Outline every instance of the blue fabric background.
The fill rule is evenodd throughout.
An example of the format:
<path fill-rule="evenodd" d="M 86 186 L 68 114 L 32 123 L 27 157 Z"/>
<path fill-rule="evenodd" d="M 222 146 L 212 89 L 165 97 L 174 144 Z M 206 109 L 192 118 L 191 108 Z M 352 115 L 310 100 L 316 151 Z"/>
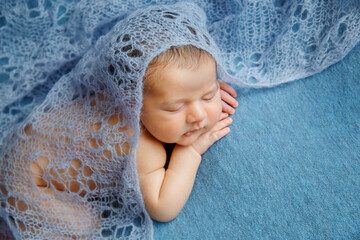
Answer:
<path fill-rule="evenodd" d="M 360 43 L 342 61 L 332 66 L 321 73 L 308 78 L 269 89 L 243 89 L 237 88 L 239 105 L 234 116 L 230 134 L 210 148 L 203 157 L 192 193 L 186 206 L 176 219 L 168 223 L 155 223 L 155 239 L 360 239 L 360 78 Z"/>

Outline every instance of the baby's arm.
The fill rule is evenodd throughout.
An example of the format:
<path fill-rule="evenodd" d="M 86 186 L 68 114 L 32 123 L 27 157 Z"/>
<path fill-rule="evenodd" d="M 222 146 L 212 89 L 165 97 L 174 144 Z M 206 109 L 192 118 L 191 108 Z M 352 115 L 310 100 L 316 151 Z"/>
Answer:
<path fill-rule="evenodd" d="M 147 211 L 153 219 L 164 222 L 172 220 L 178 215 L 185 204 L 191 192 L 199 165 L 201 161 L 201 156 L 212 144 L 230 132 L 228 127 L 232 121 L 227 114 L 223 114 L 219 122 L 209 131 L 200 136 L 198 140 L 193 144 L 189 146 L 185 146 L 176 145 L 172 153 L 169 164 L 168 169 L 164 168 L 166 160 L 166 153 L 163 145 L 145 131 L 140 137 L 139 144 L 137 150 L 137 165 L 141 190 L 145 203 Z"/>

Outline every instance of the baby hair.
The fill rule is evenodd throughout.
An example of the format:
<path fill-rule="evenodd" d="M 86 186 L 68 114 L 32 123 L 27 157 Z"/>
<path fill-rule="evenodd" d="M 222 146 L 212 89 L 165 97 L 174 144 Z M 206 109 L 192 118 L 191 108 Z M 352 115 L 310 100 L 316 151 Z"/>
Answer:
<path fill-rule="evenodd" d="M 185 46 L 171 47 L 166 51 L 160 54 L 154 58 L 152 60 L 148 65 L 143 79 L 144 83 L 144 94 L 150 90 L 152 84 L 151 84 L 153 80 L 153 76 L 161 69 L 163 69 L 170 65 L 174 64 L 179 68 L 194 69 L 198 68 L 200 64 L 210 59 L 214 60 L 213 56 L 205 50 L 199 48 L 192 45 L 183 45 Z"/>

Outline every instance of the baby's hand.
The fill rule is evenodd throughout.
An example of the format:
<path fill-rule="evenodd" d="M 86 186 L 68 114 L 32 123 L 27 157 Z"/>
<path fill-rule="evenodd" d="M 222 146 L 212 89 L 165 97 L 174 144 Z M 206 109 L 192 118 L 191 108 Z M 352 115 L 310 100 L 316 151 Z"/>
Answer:
<path fill-rule="evenodd" d="M 222 113 L 220 119 L 213 127 L 213 128 L 206 132 L 201 135 L 192 145 L 193 148 L 201 155 L 213 144 L 220 139 L 226 135 L 230 132 L 230 128 L 228 126 L 232 123 L 232 119 L 230 117 L 229 118 L 227 113 Z"/>
<path fill-rule="evenodd" d="M 222 102 L 222 109 L 224 113 L 233 114 L 235 113 L 235 109 L 234 108 L 238 106 L 238 103 L 235 98 L 237 96 L 236 92 L 231 86 L 224 82 L 219 79 L 218 80 L 220 87 L 220 91 Z"/>

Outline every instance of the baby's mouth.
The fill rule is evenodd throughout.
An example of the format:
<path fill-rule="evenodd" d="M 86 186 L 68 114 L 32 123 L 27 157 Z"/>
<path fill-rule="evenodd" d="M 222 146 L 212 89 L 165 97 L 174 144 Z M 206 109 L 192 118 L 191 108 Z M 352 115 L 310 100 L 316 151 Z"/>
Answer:
<path fill-rule="evenodd" d="M 202 129 L 202 128 L 203 127 L 199 128 L 189 131 L 184 134 L 185 137 L 190 137 L 191 136 L 196 132 Z"/>

